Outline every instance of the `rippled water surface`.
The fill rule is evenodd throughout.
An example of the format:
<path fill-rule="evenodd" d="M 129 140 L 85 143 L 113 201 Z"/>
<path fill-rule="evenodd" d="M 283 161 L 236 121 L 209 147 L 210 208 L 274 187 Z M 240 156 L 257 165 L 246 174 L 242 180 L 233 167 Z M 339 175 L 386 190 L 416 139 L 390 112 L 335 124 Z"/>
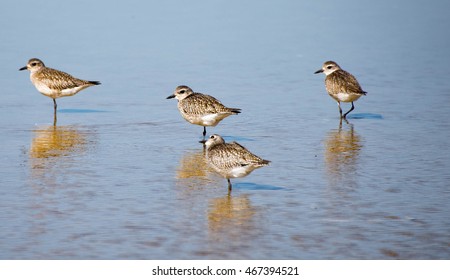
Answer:
<path fill-rule="evenodd" d="M 129 1 L 113 4 L 105 2 L 8 1 L 0 11 L 1 100 L 0 105 L 0 259 L 450 259 L 450 125 L 449 121 L 450 85 L 446 70 L 450 64 L 448 28 L 450 24 L 448 1 L 214 1 Z M 226 141 L 237 141 L 256 154 L 271 161 L 271 165 L 257 170 L 247 177 L 233 180 L 234 190 L 228 195 L 226 181 L 206 166 L 200 141 L 202 128 L 183 121 L 176 107 L 176 100 L 165 100 L 180 83 L 188 85 L 197 91 L 213 95 L 226 105 L 243 109 L 241 115 L 229 117 L 207 132 L 222 134 Z M 32 57 L 39 57 L 49 66 L 85 79 L 102 81 L 102 85 L 87 89 L 74 96 L 58 100 L 58 123 L 54 127 L 52 100 L 39 94 L 29 81 L 29 73 L 16 71 Z M 339 123 L 337 104 L 326 94 L 323 75 L 312 74 L 330 58 L 355 75 L 368 95 L 357 101 L 348 121 Z"/>

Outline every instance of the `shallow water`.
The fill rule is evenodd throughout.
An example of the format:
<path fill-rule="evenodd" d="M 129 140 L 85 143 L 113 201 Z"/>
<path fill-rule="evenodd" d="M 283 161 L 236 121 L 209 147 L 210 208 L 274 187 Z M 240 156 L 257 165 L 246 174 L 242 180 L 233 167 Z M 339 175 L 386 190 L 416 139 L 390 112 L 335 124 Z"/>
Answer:
<path fill-rule="evenodd" d="M 448 108 L 450 104 L 450 83 L 445 74 L 450 58 L 445 47 L 450 43 L 447 34 L 449 4 L 445 1 L 359 1 L 303 3 L 299 1 L 211 1 L 125 2 L 113 6 L 103 1 L 67 4 L 10 1 L 0 11 L 2 41 L 0 45 L 2 90 L 0 108 L 0 173 L 0 259 L 446 259 L 450 258 L 450 161 Z M 186 84 L 197 91 L 213 95 L 228 106 L 242 108 L 242 115 L 231 116 L 207 132 L 222 134 L 226 141 L 237 141 L 256 154 L 271 161 L 271 165 L 257 170 L 247 177 L 233 180 L 234 190 L 228 196 L 226 180 L 214 173 L 204 162 L 200 127 L 188 124 L 178 113 L 175 100 L 165 100 L 179 84 Z M 86 79 L 102 81 L 102 85 L 86 89 L 75 96 L 58 100 L 58 124 L 53 128 L 53 105 L 50 99 L 39 94 L 31 84 L 28 73 L 16 71 L 32 57 L 39 57 L 49 66 Z M 357 77 L 368 95 L 357 101 L 348 121 L 340 123 L 336 104 L 325 92 L 323 75 L 312 74 L 328 59 L 333 59 Z"/>

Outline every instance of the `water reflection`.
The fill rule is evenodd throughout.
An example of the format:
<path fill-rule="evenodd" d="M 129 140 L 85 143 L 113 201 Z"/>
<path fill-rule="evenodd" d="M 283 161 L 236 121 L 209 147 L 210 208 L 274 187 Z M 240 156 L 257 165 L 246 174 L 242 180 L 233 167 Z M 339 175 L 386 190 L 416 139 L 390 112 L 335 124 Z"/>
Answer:
<path fill-rule="evenodd" d="M 87 142 L 86 135 L 81 133 L 73 126 L 52 126 L 54 125 L 34 130 L 35 135 L 32 141 L 30 149 L 30 156 L 35 159 L 40 158 L 48 158 L 66 156 L 74 152 L 80 152 L 85 150 L 85 145 Z"/>
<path fill-rule="evenodd" d="M 334 129 L 327 134 L 325 141 L 325 160 L 327 177 L 331 186 L 343 186 L 352 188 L 356 186 L 355 178 L 358 168 L 358 158 L 360 151 L 363 147 L 361 137 L 355 132 L 353 124 L 349 123 L 348 121 L 344 121 L 344 126 L 341 120 L 338 129 Z"/>
<path fill-rule="evenodd" d="M 194 187 L 205 186 L 212 182 L 211 177 L 214 173 L 207 163 L 205 159 L 205 150 L 188 150 L 183 156 L 180 161 L 180 163 L 176 173 L 176 177 L 178 180 L 178 184 L 189 187 Z"/>
<path fill-rule="evenodd" d="M 238 196 L 228 195 L 219 198 L 215 198 L 210 201 L 210 205 L 208 213 L 208 225 L 210 236 L 214 239 L 235 240 L 239 240 L 243 238 L 243 236 L 249 236 L 249 232 L 254 232 L 254 227 L 253 219 L 257 211 L 255 207 L 251 204 L 250 200 L 246 194 Z"/>
<path fill-rule="evenodd" d="M 75 126 L 52 126 L 40 127 L 34 130 L 29 153 L 29 162 L 30 172 L 29 183 L 33 190 L 33 197 L 29 201 L 29 207 L 31 211 L 32 219 L 28 226 L 28 245 L 23 245 L 32 247 L 41 246 L 46 246 L 41 237 L 47 235 L 52 230 L 52 226 L 55 222 L 70 229 L 70 222 L 66 222 L 68 214 L 79 209 L 85 209 L 84 200 L 76 198 L 83 194 L 78 193 L 79 187 L 92 179 L 83 180 L 82 175 L 88 174 L 80 159 L 80 155 L 85 154 L 91 143 L 90 134 Z M 57 254 L 59 258 L 63 257 L 74 258 L 74 252 L 69 248 L 61 248 Z M 42 252 L 38 258 L 49 258 L 49 252 Z M 61 243 L 53 243 L 56 249 Z"/>
<path fill-rule="evenodd" d="M 85 152 L 87 148 L 88 138 L 88 134 L 81 132 L 76 126 L 55 126 L 51 125 L 34 130 L 34 136 L 31 143 L 30 150 L 30 165 L 32 172 L 32 177 L 41 176 L 50 173 L 51 170 L 60 169 L 64 167 L 69 163 L 72 162 L 74 157 Z"/>

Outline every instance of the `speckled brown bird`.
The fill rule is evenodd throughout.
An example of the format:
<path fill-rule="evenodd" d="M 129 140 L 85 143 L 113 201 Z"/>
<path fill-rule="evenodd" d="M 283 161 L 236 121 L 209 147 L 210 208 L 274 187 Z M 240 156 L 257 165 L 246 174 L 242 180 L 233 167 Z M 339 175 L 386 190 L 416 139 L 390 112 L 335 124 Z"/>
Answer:
<path fill-rule="evenodd" d="M 261 158 L 253 154 L 244 147 L 236 142 L 226 143 L 220 135 L 214 134 L 205 142 L 206 152 L 206 158 L 209 165 L 218 173 L 222 176 L 227 179 L 229 192 L 232 190 L 232 186 L 230 178 L 237 178 L 246 176 L 256 169 L 267 165 L 271 162 Z"/>
<path fill-rule="evenodd" d="M 33 84 L 40 93 L 53 99 L 55 115 L 56 117 L 56 110 L 57 108 L 56 99 L 62 97 L 71 96 L 88 87 L 101 84 L 100 82 L 83 80 L 76 78 L 64 72 L 46 67 L 40 59 L 33 58 L 28 61 L 27 65 L 18 70 L 30 70 L 30 79 Z"/>
<path fill-rule="evenodd" d="M 315 74 L 322 73 L 322 72 L 326 75 L 325 82 L 326 89 L 328 93 L 333 99 L 337 101 L 341 118 L 345 119 L 348 114 L 354 109 L 354 101 L 358 100 L 361 96 L 366 95 L 367 92 L 363 91 L 360 85 L 354 76 L 348 72 L 342 69 L 336 62 L 332 61 L 326 61 L 323 65 L 321 69 L 315 72 Z M 351 102 L 351 109 L 342 116 L 342 110 L 339 102 Z"/>
<path fill-rule="evenodd" d="M 241 113 L 241 109 L 235 108 L 229 108 L 223 105 L 219 100 L 209 95 L 194 92 L 190 87 L 183 85 L 179 85 L 175 90 L 173 94 L 167 97 L 167 99 L 176 98 L 178 101 L 178 108 L 180 113 L 185 120 L 193 124 L 199 125 L 204 127 L 203 134 L 204 138 L 206 134 L 206 126 L 215 126 L 226 117 Z"/>

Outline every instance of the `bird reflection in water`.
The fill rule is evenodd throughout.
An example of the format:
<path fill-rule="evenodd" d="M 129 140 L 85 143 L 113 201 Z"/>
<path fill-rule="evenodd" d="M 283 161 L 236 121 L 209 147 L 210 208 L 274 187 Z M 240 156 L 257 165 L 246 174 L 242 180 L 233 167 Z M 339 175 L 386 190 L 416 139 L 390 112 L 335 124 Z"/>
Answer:
<path fill-rule="evenodd" d="M 348 187 L 352 188 L 356 186 L 355 177 L 358 170 L 358 158 L 360 151 L 363 147 L 361 137 L 356 133 L 352 124 L 345 120 L 345 126 L 340 122 L 338 130 L 337 128 L 329 132 L 325 140 L 325 159 L 327 176 L 331 185 L 338 186 Z"/>
<path fill-rule="evenodd" d="M 254 217 L 257 212 L 256 208 L 252 205 L 250 200 L 247 195 L 234 196 L 230 194 L 223 197 L 215 198 L 210 201 L 210 205 L 208 213 L 208 221 L 209 233 L 214 239 L 235 240 L 242 240 L 245 236 L 249 237 L 257 233 L 255 232 Z"/>
<path fill-rule="evenodd" d="M 178 184 L 189 187 L 194 187 L 205 186 L 212 182 L 212 176 L 214 176 L 214 173 L 207 164 L 205 158 L 205 150 L 190 150 L 185 153 L 181 159 L 176 173 L 176 177 L 178 180 Z"/>
<path fill-rule="evenodd" d="M 80 163 L 79 156 L 85 153 L 90 145 L 94 142 L 90 139 L 91 135 L 77 127 L 73 126 L 52 126 L 39 127 L 33 131 L 33 137 L 29 151 L 29 156 L 30 172 L 29 183 L 33 190 L 34 197 L 29 201 L 33 217 L 29 226 L 29 239 L 31 243 L 39 243 L 43 236 L 48 236 L 48 232 L 52 230 L 52 226 L 57 219 L 58 223 L 64 223 L 70 202 L 78 206 L 83 205 L 83 200 L 72 199 L 76 197 L 74 190 L 83 183 L 78 174 L 86 174 L 85 169 L 80 170 L 84 165 Z M 64 252 L 68 258 L 72 256 L 70 250 Z"/>
<path fill-rule="evenodd" d="M 82 153 L 87 149 L 86 147 L 88 142 L 86 133 L 82 133 L 75 126 L 52 126 L 42 127 L 35 130 L 30 149 L 31 167 L 32 170 L 59 168 L 58 165 L 68 161 L 74 156 Z"/>

